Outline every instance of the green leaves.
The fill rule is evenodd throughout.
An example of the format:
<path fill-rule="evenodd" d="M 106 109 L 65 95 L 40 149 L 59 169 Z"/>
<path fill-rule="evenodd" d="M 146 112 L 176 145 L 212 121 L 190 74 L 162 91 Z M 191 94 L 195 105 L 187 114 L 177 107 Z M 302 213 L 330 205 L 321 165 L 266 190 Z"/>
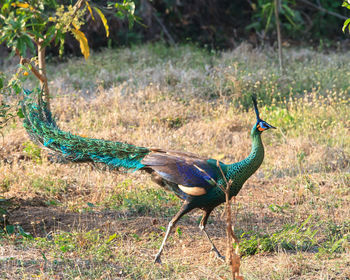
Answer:
<path fill-rule="evenodd" d="M 14 225 L 8 224 L 10 225 L 6 225 L 3 229 L 0 229 L 0 232 L 9 235 L 16 235 L 17 237 L 29 239 L 33 239 L 33 235 L 25 231 L 24 230 L 20 225 Z"/>
<path fill-rule="evenodd" d="M 94 6 L 92 10 L 88 0 L 84 1 L 82 6 L 62 5 L 58 5 L 57 0 L 45 1 L 34 1 L 26 2 L 11 0 L 6 0 L 1 8 L 0 25 L 0 43 L 5 42 L 7 46 L 13 50 L 13 52 L 25 57 L 29 48 L 34 54 L 36 47 L 39 43 L 44 47 L 48 46 L 53 41 L 60 44 L 60 53 L 62 53 L 66 33 L 70 31 L 80 43 L 80 47 L 85 58 L 87 59 L 89 55 L 89 50 L 87 40 L 84 34 L 80 30 L 81 25 L 85 24 L 85 15 L 87 10 L 94 21 L 93 9 L 98 14 L 104 26 L 106 32 L 106 36 L 109 37 L 109 28 L 106 17 L 99 7 Z M 113 3 L 114 7 L 118 10 L 116 16 L 121 17 L 128 17 L 130 29 L 137 19 L 134 14 L 135 10 L 135 5 L 133 1 L 125 0 L 121 3 Z M 83 9 L 84 5 L 88 9 Z"/>
<path fill-rule="evenodd" d="M 27 3 L 10 0 L 7 0 L 1 9 L 0 26 L 1 26 L 0 33 L 0 43 L 5 42 L 7 46 L 15 52 L 16 50 L 20 55 L 25 56 L 28 49 L 34 52 L 35 48 L 35 41 L 43 37 L 42 34 L 46 25 L 46 20 L 41 14 L 41 5 L 37 3 L 32 6 Z"/>
<path fill-rule="evenodd" d="M 135 3 L 132 1 L 128 0 L 124 0 L 123 3 L 117 3 L 115 4 L 115 8 L 117 8 L 118 12 L 117 11 L 116 16 L 122 19 L 127 15 L 129 23 L 129 28 L 131 29 L 133 26 L 135 21 L 139 22 L 138 18 L 136 18 L 134 14 L 135 10 Z"/>
<path fill-rule="evenodd" d="M 342 29 L 342 30 L 345 34 L 346 27 L 347 29 L 347 26 L 350 34 L 350 18 L 348 18 L 344 23 Z M 343 2 L 342 7 L 347 7 L 345 8 L 350 9 L 350 1 L 348 0 L 347 0 Z"/>
<path fill-rule="evenodd" d="M 0 103 L 0 129 L 3 128 L 10 118 L 14 117 L 13 116 L 10 112 L 11 107 L 5 103 Z"/>
<path fill-rule="evenodd" d="M 22 82 L 28 78 L 24 75 L 25 71 L 31 71 L 26 67 L 21 64 L 19 71 L 15 74 L 11 78 L 4 74 L 5 73 L 0 72 L 0 135 L 1 133 L 1 129 L 5 127 L 9 122 L 9 121 L 13 119 L 17 116 L 20 117 L 22 116 L 19 104 L 13 99 L 14 102 L 8 100 L 8 96 L 12 96 L 16 98 L 16 97 L 22 93 Z"/>
<path fill-rule="evenodd" d="M 22 108 L 19 108 L 18 112 L 17 110 L 17 116 L 20 118 L 25 118 L 24 114 L 23 113 Z"/>
<path fill-rule="evenodd" d="M 89 13 L 94 21 L 93 9 L 99 16 L 105 29 L 107 38 L 109 35 L 109 27 L 107 19 L 101 9 L 95 6 L 92 8 L 89 0 L 76 1 L 75 5 L 61 5 L 59 1 L 55 0 L 41 1 L 27 0 L 2 0 L 0 6 L 0 44 L 5 43 L 8 48 L 12 49 L 11 55 L 16 55 L 23 59 L 19 68 L 12 78 L 8 78 L 7 87 L 4 86 L 4 75 L 0 74 L 0 95 L 18 95 L 23 92 L 22 81 L 31 72 L 42 82 L 47 79 L 46 75 L 41 75 L 39 71 L 33 62 L 38 58 L 40 66 L 40 60 L 45 60 L 44 49 L 52 43 L 59 45 L 59 55 L 63 54 L 66 33 L 72 33 L 79 43 L 81 51 L 85 58 L 88 59 L 90 52 L 88 41 L 84 33 L 80 30 L 82 25 L 86 23 L 86 13 Z M 0 102 L 0 129 L 3 128 L 8 121 L 16 116 L 23 117 L 21 110 L 18 110 L 18 104 L 12 104 L 10 105 Z M 135 20 L 135 5 L 133 1 L 128 0 L 124 0 L 122 4 L 113 4 L 123 15 L 127 15 L 129 20 L 129 26 L 132 26 Z M 43 55 L 38 55 L 38 49 Z M 27 50 L 31 51 L 30 55 Z"/>
<path fill-rule="evenodd" d="M 348 0 L 346 1 L 344 1 L 342 5 L 342 7 L 347 7 L 345 8 L 350 9 L 350 1 Z"/>
<path fill-rule="evenodd" d="M 8 16 L 4 21 L 0 21 L 0 26 L 2 26 L 0 33 L 0 43 L 6 42 L 6 45 L 13 50 L 17 49 L 21 54 L 25 54 L 27 47 L 31 48 L 32 50 L 34 46 L 29 37 L 27 33 L 25 28 L 28 17 L 23 14 L 17 15 L 13 12 L 10 12 Z"/>
<path fill-rule="evenodd" d="M 177 233 L 179 237 L 181 237 L 183 233 L 182 232 L 181 228 L 179 227 L 176 228 L 176 233 Z"/>
<path fill-rule="evenodd" d="M 107 244 L 110 243 L 117 238 L 118 238 L 117 234 L 115 233 L 112 235 L 110 235 L 107 241 Z"/>
<path fill-rule="evenodd" d="M 264 34 L 267 34 L 273 25 L 275 18 L 274 13 L 275 5 L 273 0 L 258 0 L 256 4 L 254 4 L 253 12 L 252 23 L 245 27 L 247 30 L 254 28 L 257 30 L 264 30 Z M 282 25 L 285 29 L 292 30 L 300 30 L 304 23 L 302 18 L 300 12 L 293 8 L 293 1 L 287 0 L 282 0 L 281 5 L 279 10 L 280 18 Z"/>
<path fill-rule="evenodd" d="M 350 18 L 346 20 L 343 25 L 342 31 L 345 32 L 346 28 L 348 27 L 350 33 L 350 27 L 349 22 L 350 24 Z"/>

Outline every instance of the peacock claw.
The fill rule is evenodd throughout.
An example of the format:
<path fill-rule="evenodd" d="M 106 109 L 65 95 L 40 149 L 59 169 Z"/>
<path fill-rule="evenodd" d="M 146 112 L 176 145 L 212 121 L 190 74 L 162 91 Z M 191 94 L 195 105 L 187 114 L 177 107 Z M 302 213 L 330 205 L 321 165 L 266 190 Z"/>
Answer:
<path fill-rule="evenodd" d="M 155 260 L 154 258 L 154 263 L 162 264 L 161 260 L 160 255 L 156 255 Z"/>
<path fill-rule="evenodd" d="M 217 249 L 216 247 L 212 247 L 211 249 L 214 253 L 215 251 L 216 258 L 224 262 L 225 262 L 225 257 L 222 255 L 220 253 Z"/>

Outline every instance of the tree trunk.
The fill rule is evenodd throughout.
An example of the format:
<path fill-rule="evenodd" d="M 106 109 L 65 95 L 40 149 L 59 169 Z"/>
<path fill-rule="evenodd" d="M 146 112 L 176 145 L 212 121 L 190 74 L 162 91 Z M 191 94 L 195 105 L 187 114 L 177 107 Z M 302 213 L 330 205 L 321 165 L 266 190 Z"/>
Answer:
<path fill-rule="evenodd" d="M 39 72 L 42 76 L 44 79 L 39 81 L 42 89 L 42 93 L 41 94 L 44 101 L 46 105 L 47 109 L 50 109 L 50 97 L 48 83 L 46 72 L 45 49 L 46 47 L 43 46 L 43 40 L 40 40 L 38 44 L 38 60 Z"/>

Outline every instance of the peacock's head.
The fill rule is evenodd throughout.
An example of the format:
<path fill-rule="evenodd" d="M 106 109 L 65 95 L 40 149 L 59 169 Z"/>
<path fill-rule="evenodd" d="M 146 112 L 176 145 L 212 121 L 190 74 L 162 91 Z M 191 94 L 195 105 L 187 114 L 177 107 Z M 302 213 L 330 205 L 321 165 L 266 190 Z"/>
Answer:
<path fill-rule="evenodd" d="M 256 96 L 253 95 L 252 98 L 254 106 L 257 119 L 257 123 L 255 124 L 254 128 L 261 133 L 266 130 L 270 129 L 271 128 L 275 129 L 277 128 L 269 124 L 265 121 L 261 119 L 260 119 L 259 115 L 259 111 L 257 105 Z"/>

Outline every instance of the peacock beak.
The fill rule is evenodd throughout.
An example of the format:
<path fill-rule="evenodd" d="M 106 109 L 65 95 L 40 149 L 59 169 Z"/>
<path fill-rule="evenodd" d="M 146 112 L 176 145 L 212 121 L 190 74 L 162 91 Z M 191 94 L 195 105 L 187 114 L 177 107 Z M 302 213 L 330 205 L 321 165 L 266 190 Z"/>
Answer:
<path fill-rule="evenodd" d="M 267 123 L 265 124 L 267 124 L 269 128 L 275 129 L 277 128 Z"/>

